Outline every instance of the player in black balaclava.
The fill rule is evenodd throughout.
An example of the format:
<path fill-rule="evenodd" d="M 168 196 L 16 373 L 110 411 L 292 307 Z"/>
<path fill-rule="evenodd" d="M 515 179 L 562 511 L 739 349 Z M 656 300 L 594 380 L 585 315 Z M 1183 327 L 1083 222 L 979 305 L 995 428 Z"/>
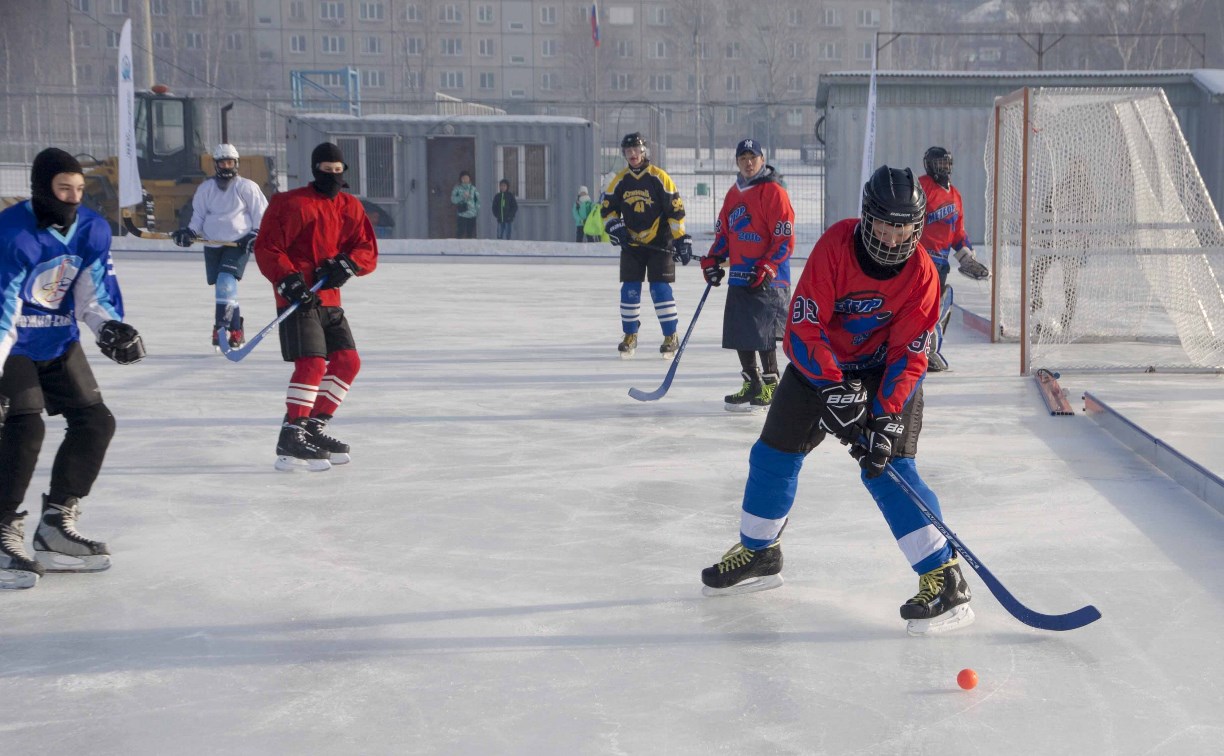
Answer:
<path fill-rule="evenodd" d="M 40 229 L 56 226 L 65 229 L 71 226 L 75 221 L 80 204 L 65 202 L 56 197 L 52 187 L 54 177 L 62 173 L 84 174 L 80 164 L 72 155 L 58 148 L 46 148 L 35 157 L 31 173 L 31 203 Z"/>
<path fill-rule="evenodd" d="M 316 146 L 312 152 L 311 163 L 314 180 L 312 184 L 316 190 L 325 195 L 334 198 L 341 189 L 348 186 L 343 177 L 343 172 L 335 173 L 322 171 L 319 167 L 321 163 L 342 163 L 345 171 L 348 168 L 340 148 L 334 144 L 327 141 Z"/>

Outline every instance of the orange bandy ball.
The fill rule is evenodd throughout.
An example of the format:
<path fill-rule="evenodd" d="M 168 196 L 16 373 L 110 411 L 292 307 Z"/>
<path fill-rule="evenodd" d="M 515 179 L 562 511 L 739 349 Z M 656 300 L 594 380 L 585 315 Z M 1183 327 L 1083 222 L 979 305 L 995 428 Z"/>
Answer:
<path fill-rule="evenodd" d="M 967 668 L 960 671 L 957 676 L 957 683 L 962 689 L 969 690 L 975 688 L 978 682 L 978 677 L 976 672 L 972 669 Z"/>

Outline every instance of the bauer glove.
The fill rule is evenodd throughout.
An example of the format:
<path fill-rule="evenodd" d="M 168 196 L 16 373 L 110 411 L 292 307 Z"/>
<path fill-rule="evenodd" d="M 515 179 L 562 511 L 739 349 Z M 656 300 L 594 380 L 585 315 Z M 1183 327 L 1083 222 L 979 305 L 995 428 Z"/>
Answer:
<path fill-rule="evenodd" d="M 607 224 L 605 229 L 610 241 L 614 246 L 625 247 L 629 245 L 632 240 L 622 218 L 613 218 Z"/>
<path fill-rule="evenodd" d="M 776 268 L 767 262 L 762 261 L 758 261 L 753 269 L 751 278 L 749 284 L 749 289 L 759 289 L 764 287 L 768 287 L 776 276 Z"/>
<path fill-rule="evenodd" d="M 104 355 L 119 364 L 124 365 L 138 362 L 146 356 L 142 338 L 135 328 L 128 324 L 115 320 L 111 320 L 102 324 L 97 335 L 97 344 Z"/>
<path fill-rule="evenodd" d="M 296 303 L 307 308 L 316 300 L 315 294 L 306 285 L 301 272 L 293 272 L 279 281 L 276 286 L 276 293 L 290 303 Z"/>
<path fill-rule="evenodd" d="M 685 265 L 689 264 L 693 258 L 691 236 L 685 235 L 672 241 L 673 255 L 673 261 Z"/>
<path fill-rule="evenodd" d="M 866 412 L 867 394 L 860 380 L 856 378 L 826 385 L 817 390 L 824 401 L 818 421 L 819 429 L 844 441 L 854 441 L 862 435 Z"/>
<path fill-rule="evenodd" d="M 351 278 L 359 273 L 358 268 L 346 254 L 340 253 L 335 256 L 324 261 L 315 272 L 316 281 L 326 276 L 326 281 L 321 288 L 326 289 L 336 289 L 341 287 Z"/>
<path fill-rule="evenodd" d="M 974 280 L 985 280 L 989 278 L 990 274 L 989 270 L 980 262 L 976 258 L 972 250 L 968 248 L 964 248 L 955 252 L 954 255 L 958 262 L 958 271 L 962 274 Z"/>
<path fill-rule="evenodd" d="M 187 227 L 183 227 L 176 230 L 171 233 L 171 238 L 177 246 L 184 247 L 190 247 L 198 237 L 196 233 Z"/>
<path fill-rule="evenodd" d="M 900 414 L 888 414 L 872 418 L 869 422 L 865 448 L 860 444 L 852 445 L 850 453 L 858 459 L 861 468 L 869 479 L 877 477 L 884 471 L 886 465 L 899 448 L 899 441 L 905 430 L 904 422 Z"/>
<path fill-rule="evenodd" d="M 719 286 L 727 272 L 721 267 L 722 259 L 709 255 L 701 258 L 700 263 L 703 275 L 708 284 L 715 287 Z"/>

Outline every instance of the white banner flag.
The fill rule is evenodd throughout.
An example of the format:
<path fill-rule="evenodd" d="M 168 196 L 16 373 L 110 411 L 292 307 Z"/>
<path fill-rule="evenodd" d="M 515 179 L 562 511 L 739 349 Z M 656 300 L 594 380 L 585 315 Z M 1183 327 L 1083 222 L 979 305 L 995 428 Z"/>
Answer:
<path fill-rule="evenodd" d="M 876 86 L 877 63 L 878 53 L 878 34 L 877 32 L 876 49 L 873 53 L 865 120 L 865 132 L 862 163 L 861 168 L 861 185 L 865 185 L 876 168 L 874 154 L 876 130 L 876 101 L 877 97 Z M 859 195 L 861 215 L 861 191 Z"/>
<path fill-rule="evenodd" d="M 117 105 L 118 121 L 119 148 L 117 153 L 119 164 L 119 207 L 128 207 L 143 202 L 143 194 L 138 170 L 135 134 L 134 91 L 131 45 L 131 22 L 129 18 L 123 26 L 119 47 L 118 68 L 118 101 Z"/>

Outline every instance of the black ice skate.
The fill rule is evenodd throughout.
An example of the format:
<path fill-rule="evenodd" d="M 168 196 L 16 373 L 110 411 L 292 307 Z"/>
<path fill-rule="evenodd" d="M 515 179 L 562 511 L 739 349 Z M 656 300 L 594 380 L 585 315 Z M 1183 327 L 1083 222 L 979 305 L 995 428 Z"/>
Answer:
<path fill-rule="evenodd" d="M 674 358 L 679 348 L 679 335 L 674 333 L 665 337 L 659 349 L 662 359 L 670 360 Z"/>
<path fill-rule="evenodd" d="M 919 592 L 900 607 L 900 616 L 908 621 L 907 630 L 908 634 L 918 636 L 945 632 L 971 624 L 976 617 L 969 606 L 971 591 L 961 572 L 956 556 L 938 568 L 919 576 Z"/>
<path fill-rule="evenodd" d="M 779 376 L 775 373 L 768 373 L 763 376 L 763 379 L 758 391 L 752 398 L 750 404 L 755 409 L 766 409 L 771 405 L 774 392 L 779 382 Z"/>
<path fill-rule="evenodd" d="M 44 494 L 42 515 L 34 536 L 34 547 L 36 559 L 49 572 L 97 572 L 111 568 L 111 559 L 106 544 L 85 538 L 76 529 L 76 522 L 80 515 L 80 498 L 68 497 L 64 503 L 54 503 Z"/>
<path fill-rule="evenodd" d="M 44 568 L 26 552 L 24 544 L 24 530 L 23 523 L 26 513 L 18 512 L 0 520 L 0 589 L 26 589 L 34 587 L 44 572 Z"/>
<path fill-rule="evenodd" d="M 310 441 L 309 433 L 306 427 L 308 418 L 298 418 L 284 422 L 282 426 L 276 449 L 277 457 L 274 468 L 280 471 L 325 471 L 331 468 L 330 452 L 321 449 Z"/>
<path fill-rule="evenodd" d="M 312 417 L 307 419 L 305 426 L 309 442 L 320 449 L 330 453 L 329 461 L 333 466 L 350 463 L 350 446 L 326 434 L 327 421 L 318 417 Z"/>
<path fill-rule="evenodd" d="M 781 586 L 783 582 L 780 574 L 783 564 L 780 541 L 776 540 L 764 549 L 753 551 L 738 543 L 727 552 L 718 563 L 702 571 L 701 578 L 704 585 L 703 594 L 711 597 L 732 595 L 767 590 Z"/>
<path fill-rule="evenodd" d="M 755 408 L 752 404 L 752 400 L 761 390 L 762 381 L 760 373 L 755 370 L 751 372 L 740 372 L 744 382 L 739 392 L 724 397 L 725 409 L 732 412 L 752 412 Z"/>
<path fill-rule="evenodd" d="M 623 340 L 618 346 L 619 355 L 621 359 L 628 359 L 633 357 L 635 353 L 637 344 L 637 333 L 625 334 Z"/>

